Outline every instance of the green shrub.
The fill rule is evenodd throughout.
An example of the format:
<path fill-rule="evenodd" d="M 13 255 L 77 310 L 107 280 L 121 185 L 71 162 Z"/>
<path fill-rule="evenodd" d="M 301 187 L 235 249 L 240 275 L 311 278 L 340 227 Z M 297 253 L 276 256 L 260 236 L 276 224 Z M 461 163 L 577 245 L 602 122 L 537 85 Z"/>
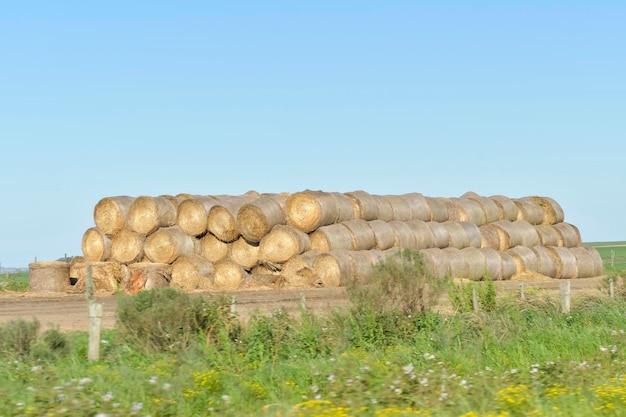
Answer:
<path fill-rule="evenodd" d="M 457 285 L 451 284 L 448 290 L 448 297 L 453 307 L 456 312 L 468 312 L 473 311 L 473 292 L 475 288 L 479 310 L 491 312 L 495 310 L 497 306 L 496 299 L 496 288 L 491 278 L 488 275 L 485 281 Z"/>
<path fill-rule="evenodd" d="M 117 318 L 117 324 L 122 340 L 140 350 L 148 352 L 178 351 L 186 348 L 193 342 L 203 337 L 207 343 L 217 343 L 221 331 L 228 330 L 236 322 L 236 318 L 230 313 L 230 302 L 224 297 L 217 297 L 211 301 L 199 296 L 192 296 L 186 293 L 170 288 L 158 288 L 144 291 L 132 296 L 120 294 L 118 299 Z"/>
<path fill-rule="evenodd" d="M 0 327 L 0 355 L 8 357 L 22 357 L 29 354 L 32 346 L 37 339 L 40 326 L 39 321 L 35 319 L 29 322 L 22 319 L 18 319 L 7 322 Z"/>
<path fill-rule="evenodd" d="M 31 351 L 32 356 L 38 359 L 53 360 L 69 354 L 70 350 L 70 344 L 68 338 L 64 333 L 60 332 L 58 328 L 52 328 L 44 332 L 33 345 Z"/>

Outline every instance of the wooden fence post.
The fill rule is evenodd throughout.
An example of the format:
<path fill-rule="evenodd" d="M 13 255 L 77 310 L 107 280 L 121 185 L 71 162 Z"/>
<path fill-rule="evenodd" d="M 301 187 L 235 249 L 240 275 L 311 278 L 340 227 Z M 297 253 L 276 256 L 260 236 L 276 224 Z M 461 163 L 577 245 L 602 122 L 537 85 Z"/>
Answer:
<path fill-rule="evenodd" d="M 525 300 L 525 292 L 524 283 L 520 283 L 520 298 L 521 300 Z"/>
<path fill-rule="evenodd" d="M 614 297 L 614 282 L 613 278 L 610 278 L 609 281 L 609 294 L 611 299 L 615 298 Z"/>
<path fill-rule="evenodd" d="M 569 313 L 570 311 L 570 299 L 571 293 L 570 288 L 570 281 L 568 280 L 560 283 L 560 293 L 562 308 L 562 312 L 565 313 Z"/>
<path fill-rule="evenodd" d="M 473 310 L 476 314 L 479 310 L 479 305 L 478 300 L 477 291 L 475 286 L 472 286 L 472 296 Z"/>
<path fill-rule="evenodd" d="M 88 316 L 89 322 L 88 327 L 88 360 L 92 361 L 99 360 L 99 356 L 101 333 L 101 320 L 103 311 L 102 304 L 96 302 L 94 296 L 94 289 L 92 275 L 92 268 L 91 263 L 87 263 L 86 280 L 86 288 L 88 308 Z"/>

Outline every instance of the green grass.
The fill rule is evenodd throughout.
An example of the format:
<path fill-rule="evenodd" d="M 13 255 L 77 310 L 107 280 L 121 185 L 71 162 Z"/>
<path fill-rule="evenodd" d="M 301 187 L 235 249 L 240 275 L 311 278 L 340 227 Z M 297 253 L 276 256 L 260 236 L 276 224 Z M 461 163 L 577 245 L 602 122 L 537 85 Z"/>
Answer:
<path fill-rule="evenodd" d="M 21 292 L 28 291 L 29 287 L 29 272 L 22 272 L 21 273 L 5 274 L 0 274 L 0 291 L 17 291 Z"/>
<path fill-rule="evenodd" d="M 609 268 L 614 267 L 626 267 L 626 241 L 616 241 L 614 242 L 585 242 L 584 245 L 596 248 L 603 260 L 604 265 Z"/>

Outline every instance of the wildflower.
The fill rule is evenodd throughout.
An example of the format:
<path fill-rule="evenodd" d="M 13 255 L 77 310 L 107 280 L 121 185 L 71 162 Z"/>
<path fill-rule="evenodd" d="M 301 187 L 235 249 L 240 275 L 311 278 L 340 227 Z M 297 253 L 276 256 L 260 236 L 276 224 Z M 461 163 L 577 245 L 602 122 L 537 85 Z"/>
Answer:
<path fill-rule="evenodd" d="M 330 375 L 329 375 L 327 379 L 332 382 L 335 378 L 335 376 L 336 375 L 332 374 Z"/>
<path fill-rule="evenodd" d="M 163 389 L 165 390 L 169 390 L 171 388 L 171 384 L 169 383 L 164 383 L 162 386 Z"/>
<path fill-rule="evenodd" d="M 435 359 L 435 355 L 433 354 L 428 353 L 424 353 L 423 357 L 428 360 L 432 360 Z"/>
<path fill-rule="evenodd" d="M 111 391 L 108 392 L 102 395 L 102 400 L 106 402 L 110 401 L 113 397 L 113 395 Z"/>
<path fill-rule="evenodd" d="M 403 367 L 402 368 L 404 372 L 404 373 L 408 375 L 413 373 L 414 367 L 414 365 L 413 364 L 409 364 Z"/>
<path fill-rule="evenodd" d="M 133 402 L 131 407 L 131 411 L 136 412 L 140 411 L 143 407 L 143 403 L 141 402 Z"/>
<path fill-rule="evenodd" d="M 81 385 L 87 384 L 92 382 L 92 379 L 87 377 L 83 378 L 81 378 L 78 383 Z"/>
<path fill-rule="evenodd" d="M 149 380 L 149 383 L 152 384 L 156 384 L 158 378 L 156 377 L 158 376 L 151 376 Z"/>
<path fill-rule="evenodd" d="M 43 366 L 41 365 L 36 365 L 38 366 L 34 366 L 31 368 L 31 372 L 38 372 L 42 370 L 43 368 Z"/>
<path fill-rule="evenodd" d="M 229 402 L 231 398 L 229 395 L 225 394 L 223 395 L 221 396 L 223 397 L 221 397 L 224 402 Z"/>

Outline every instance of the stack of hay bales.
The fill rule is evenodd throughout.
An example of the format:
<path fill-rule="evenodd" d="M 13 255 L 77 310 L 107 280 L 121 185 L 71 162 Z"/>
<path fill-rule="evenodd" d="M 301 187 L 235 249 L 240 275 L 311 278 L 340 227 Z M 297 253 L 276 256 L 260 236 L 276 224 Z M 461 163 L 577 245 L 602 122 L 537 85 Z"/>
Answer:
<path fill-rule="evenodd" d="M 130 293 L 160 286 L 170 286 L 185 290 L 211 290 L 266 289 L 282 287 L 332 287 L 370 281 L 374 274 L 374 265 L 404 247 L 422 251 L 427 269 L 434 274 L 480 280 L 488 276 L 496 280 L 505 280 L 524 273 L 537 273 L 557 278 L 576 278 L 602 275 L 602 261 L 596 249 L 582 246 L 579 229 L 565 221 L 562 207 L 552 198 L 535 196 L 511 198 L 500 195 L 488 197 L 471 192 L 455 198 L 428 197 L 416 192 L 398 195 L 374 195 L 361 190 L 346 193 L 306 190 L 295 193 L 261 194 L 253 191 L 240 195 L 213 196 L 181 194 L 174 196 L 106 197 L 99 201 L 94 210 L 95 225 L 84 233 L 82 243 L 83 256 L 75 259 L 73 268 L 80 284 L 84 279 L 85 264 L 92 263 L 96 288 L 110 292 L 116 284 Z"/>

